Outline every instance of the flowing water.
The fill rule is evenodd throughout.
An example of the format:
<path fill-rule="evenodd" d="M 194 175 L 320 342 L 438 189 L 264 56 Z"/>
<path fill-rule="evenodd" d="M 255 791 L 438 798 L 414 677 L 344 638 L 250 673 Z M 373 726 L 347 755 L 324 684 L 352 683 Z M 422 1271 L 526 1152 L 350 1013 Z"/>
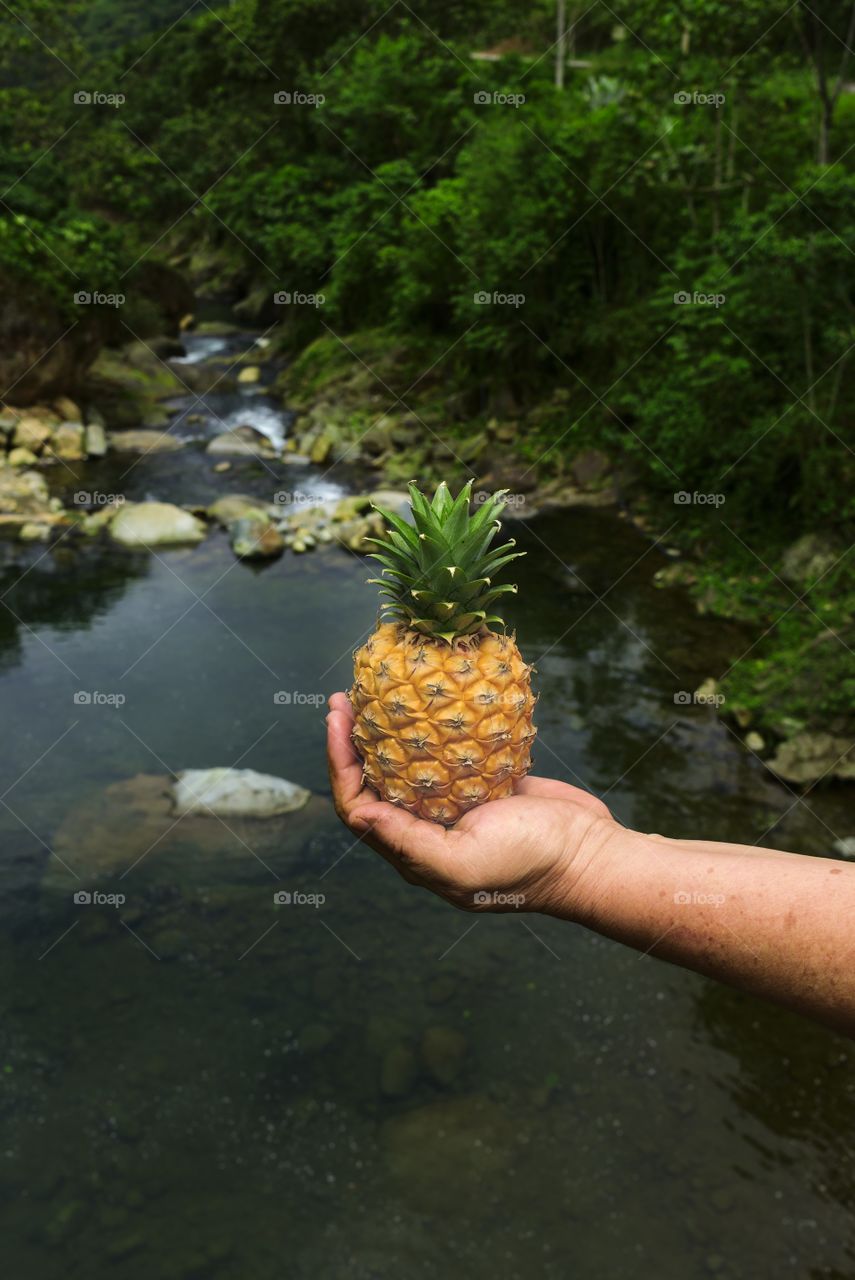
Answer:
<path fill-rule="evenodd" d="M 195 549 L 132 553 L 104 542 L 32 548 L 3 543 L 0 672 L 4 914 L 2 934 L 2 1232 L 9 1276 L 135 1280 L 454 1277 L 809 1277 L 854 1275 L 851 1046 L 800 1019 L 563 923 L 534 916 L 469 917 L 410 887 L 347 834 L 331 813 L 323 759 L 323 695 L 349 682 L 351 652 L 375 621 L 365 562 L 334 547 L 260 566 L 236 561 L 222 532 Z M 651 587 L 662 555 L 613 512 L 576 511 L 540 517 L 516 531 L 529 556 L 513 620 L 521 647 L 538 665 L 538 770 L 603 793 L 622 821 L 649 831 L 768 843 L 827 856 L 834 833 L 847 835 L 847 796 L 832 789 L 802 802 L 774 781 L 709 708 L 676 702 L 674 695 L 727 668 L 752 642 L 739 628 L 698 618 L 686 598 Z M 181 453 L 109 459 L 51 479 L 64 495 L 77 488 L 201 504 L 224 492 L 337 495 L 366 483 L 356 474 L 242 460 L 217 475 L 201 444 L 226 425 L 250 422 L 277 439 L 290 423 L 262 387 L 179 401 L 174 430 L 190 441 Z M 199 818 L 173 823 L 162 792 L 173 770 L 233 764 L 294 779 L 316 794 L 301 814 L 258 823 Z M 190 339 L 189 362 L 229 359 L 252 338 Z M 125 897 L 121 905 L 75 902 L 75 893 L 96 889 Z"/>

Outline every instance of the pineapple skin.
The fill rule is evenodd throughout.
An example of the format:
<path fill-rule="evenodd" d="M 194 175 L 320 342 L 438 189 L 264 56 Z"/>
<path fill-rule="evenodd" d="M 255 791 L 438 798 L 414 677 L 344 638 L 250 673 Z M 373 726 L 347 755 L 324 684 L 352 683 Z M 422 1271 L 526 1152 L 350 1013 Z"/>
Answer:
<path fill-rule="evenodd" d="M 531 767 L 530 747 L 537 732 L 531 720 L 535 701 L 530 682 L 531 666 L 525 663 L 512 637 L 488 631 L 456 638 L 452 643 L 426 636 L 400 622 L 383 623 L 354 655 L 354 684 L 349 696 L 356 714 L 352 740 L 363 761 L 364 780 L 385 800 L 400 805 L 421 818 L 449 826 L 477 805 L 514 794 L 514 780 L 525 775 Z"/>

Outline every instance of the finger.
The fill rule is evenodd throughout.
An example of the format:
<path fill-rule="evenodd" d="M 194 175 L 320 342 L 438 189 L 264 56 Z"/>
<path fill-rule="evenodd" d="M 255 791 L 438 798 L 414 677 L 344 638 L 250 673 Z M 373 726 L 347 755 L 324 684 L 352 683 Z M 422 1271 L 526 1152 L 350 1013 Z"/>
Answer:
<path fill-rule="evenodd" d="M 331 785 L 336 812 L 346 820 L 348 811 L 353 805 L 363 788 L 361 763 L 357 756 L 351 740 L 352 718 L 342 708 L 338 707 L 327 716 L 327 752 Z"/>
<path fill-rule="evenodd" d="M 346 693 L 340 691 L 331 694 L 328 701 L 330 709 L 343 711 L 352 718 L 354 716 L 352 704 Z"/>

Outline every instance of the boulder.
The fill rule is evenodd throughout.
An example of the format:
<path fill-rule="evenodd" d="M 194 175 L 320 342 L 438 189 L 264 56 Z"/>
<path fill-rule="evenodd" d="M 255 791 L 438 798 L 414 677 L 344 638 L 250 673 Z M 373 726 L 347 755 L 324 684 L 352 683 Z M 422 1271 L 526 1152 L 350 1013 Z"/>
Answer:
<path fill-rule="evenodd" d="M 259 382 L 261 375 L 261 369 L 257 366 L 247 366 L 241 370 L 238 376 L 238 382 L 241 384 L 254 384 Z"/>
<path fill-rule="evenodd" d="M 110 535 L 123 545 L 148 547 L 163 545 L 196 544 L 204 539 L 207 530 L 205 524 L 189 512 L 169 503 L 145 502 L 124 504 L 110 522 Z"/>
<path fill-rule="evenodd" d="M 835 839 L 832 846 L 837 853 L 844 857 L 855 859 L 855 836 L 850 836 L 841 838 Z"/>
<path fill-rule="evenodd" d="M 254 428 L 244 425 L 214 437 L 209 443 L 206 451 L 211 454 L 259 457 L 272 459 L 276 457 L 276 451 L 268 438 Z"/>
<path fill-rule="evenodd" d="M 203 815 L 264 818 L 299 810 L 309 801 L 310 793 L 307 789 L 284 779 L 246 769 L 220 767 L 200 770 L 185 770 L 178 774 L 172 789 L 173 807 L 175 815 L 199 814 Z"/>
<path fill-rule="evenodd" d="M 233 523 L 230 530 L 230 540 L 232 548 L 237 556 L 248 559 L 261 558 L 271 558 L 281 554 L 285 546 L 285 541 L 282 534 L 266 516 L 244 516 Z"/>
<path fill-rule="evenodd" d="M 784 781 L 801 784 L 814 783 L 820 779 L 855 780 L 855 741 L 823 732 L 803 731 L 780 745 L 775 755 L 768 763 L 769 768 Z"/>
<path fill-rule="evenodd" d="M 444 1026 L 435 1026 L 427 1029 L 421 1042 L 421 1057 L 428 1075 L 438 1084 L 443 1087 L 449 1087 L 461 1072 L 467 1048 L 465 1037 L 455 1029 Z"/>
<path fill-rule="evenodd" d="M 51 426 L 43 420 L 30 415 L 24 415 L 17 422 L 12 439 L 15 446 L 28 450 L 34 455 L 40 452 L 51 436 Z"/>
<path fill-rule="evenodd" d="M 85 456 L 85 428 L 81 422 L 66 421 L 59 424 L 52 432 L 50 442 L 44 452 L 65 461 L 75 461 L 82 460 Z"/>
<path fill-rule="evenodd" d="M 814 582 L 828 570 L 840 556 L 840 550 L 821 534 L 811 533 L 801 537 L 784 552 L 781 562 L 781 576 L 792 585 L 805 587 Z"/>
<path fill-rule="evenodd" d="M 61 396 L 53 401 L 53 407 L 60 420 L 71 421 L 76 422 L 82 420 L 82 414 L 78 405 L 67 396 Z"/>
<path fill-rule="evenodd" d="M 0 513 L 8 515 L 37 516 L 51 511 L 49 492 L 46 480 L 41 473 L 32 471 L 17 472 L 8 470 L 0 471 Z"/>
<path fill-rule="evenodd" d="M 85 426 L 84 446 L 87 457 L 99 458 L 105 456 L 108 448 L 107 437 L 103 425 L 95 422 L 91 422 Z"/>
<path fill-rule="evenodd" d="M 34 522 L 26 522 L 20 528 L 18 534 L 19 541 L 25 542 L 48 541 L 51 534 L 51 530 L 50 526 L 42 523 Z"/>
<path fill-rule="evenodd" d="M 311 462 L 317 465 L 323 465 L 328 459 L 333 447 L 333 441 L 329 435 L 321 433 L 312 443 L 309 450 L 309 455 Z"/>
<path fill-rule="evenodd" d="M 183 448 L 183 442 L 165 430 L 139 428 L 110 432 L 108 438 L 110 448 L 115 451 L 142 455 L 155 452 L 171 452 Z"/>
<path fill-rule="evenodd" d="M 8 466 L 15 467 L 32 466 L 38 462 L 38 459 L 32 451 L 23 447 L 14 447 L 7 456 Z"/>
<path fill-rule="evenodd" d="M 582 451 L 573 461 L 570 468 L 573 477 L 578 485 L 584 489 L 598 485 L 604 480 L 611 470 L 611 463 L 609 459 L 602 451 L 591 448 Z"/>
<path fill-rule="evenodd" d="M 223 527 L 228 528 L 238 521 L 247 517 L 252 518 L 266 517 L 267 505 L 263 500 L 240 494 L 229 494 L 221 497 L 207 507 L 206 512 L 207 517 Z"/>

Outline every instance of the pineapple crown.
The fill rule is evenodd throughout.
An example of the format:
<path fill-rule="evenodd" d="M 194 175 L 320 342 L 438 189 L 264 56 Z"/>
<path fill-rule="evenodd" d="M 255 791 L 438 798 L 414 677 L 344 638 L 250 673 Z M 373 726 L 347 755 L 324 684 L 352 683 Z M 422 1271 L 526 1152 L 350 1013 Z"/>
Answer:
<path fill-rule="evenodd" d="M 508 584 L 493 585 L 493 576 L 510 561 L 525 553 L 513 551 L 514 539 L 498 547 L 490 546 L 502 525 L 498 517 L 507 490 L 496 491 L 470 515 L 471 480 L 454 500 L 443 480 L 430 501 L 412 481 L 409 486 L 413 525 L 391 512 L 375 507 L 388 524 L 387 539 L 369 539 L 381 549 L 370 555 L 383 565 L 383 577 L 368 581 L 379 584 L 388 600 L 381 606 L 386 618 L 397 618 L 420 633 L 452 643 L 459 636 L 470 635 L 492 624 L 504 625 L 502 617 L 488 612 L 490 604 L 503 594 L 516 592 L 517 586 Z"/>

